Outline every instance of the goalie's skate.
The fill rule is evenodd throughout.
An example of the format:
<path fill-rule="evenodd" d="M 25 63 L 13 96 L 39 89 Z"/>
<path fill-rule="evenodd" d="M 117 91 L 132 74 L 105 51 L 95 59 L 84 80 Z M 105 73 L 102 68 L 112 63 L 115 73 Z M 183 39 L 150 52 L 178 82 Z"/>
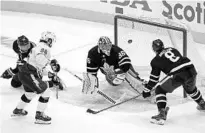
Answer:
<path fill-rule="evenodd" d="M 163 125 L 164 125 L 165 122 L 167 118 L 167 114 L 169 110 L 169 107 L 164 108 L 166 109 L 162 109 L 160 110 L 158 115 L 152 116 L 150 122 L 154 124 Z"/>
<path fill-rule="evenodd" d="M 13 110 L 13 114 L 11 115 L 12 117 L 17 116 L 24 116 L 28 114 L 29 113 L 25 110 L 16 108 Z"/>
<path fill-rule="evenodd" d="M 205 112 L 205 101 L 203 100 L 201 100 L 198 105 L 197 108 L 200 112 L 201 111 Z"/>
<path fill-rule="evenodd" d="M 35 124 L 51 124 L 51 117 L 50 117 L 46 115 L 42 112 L 37 111 L 36 113 L 35 120 L 36 118 Z"/>

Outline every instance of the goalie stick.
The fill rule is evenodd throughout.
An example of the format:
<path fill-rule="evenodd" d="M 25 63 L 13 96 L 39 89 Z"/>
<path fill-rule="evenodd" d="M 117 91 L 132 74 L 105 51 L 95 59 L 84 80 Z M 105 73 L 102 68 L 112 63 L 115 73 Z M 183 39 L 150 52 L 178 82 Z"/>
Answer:
<path fill-rule="evenodd" d="M 127 102 L 135 99 L 141 96 L 142 94 L 141 92 L 139 95 L 135 96 L 123 101 L 110 106 L 104 108 L 97 111 L 91 109 L 87 109 L 87 111 L 85 112 L 93 114 L 97 114 L 104 111 L 112 108 Z M 156 88 L 159 84 L 160 86 L 160 82 L 161 83 L 168 77 L 170 76 L 166 76 L 156 84 L 151 91 L 151 92 L 155 91 Z"/>
<path fill-rule="evenodd" d="M 115 100 L 103 92 L 99 90 L 97 90 L 97 94 L 101 95 L 103 97 L 109 102 L 113 104 L 119 103 L 125 96 L 125 94 L 124 94 L 117 100 Z M 68 72 L 75 77 L 81 81 L 83 81 L 83 79 L 69 70 L 67 68 L 63 68 L 64 70 Z"/>

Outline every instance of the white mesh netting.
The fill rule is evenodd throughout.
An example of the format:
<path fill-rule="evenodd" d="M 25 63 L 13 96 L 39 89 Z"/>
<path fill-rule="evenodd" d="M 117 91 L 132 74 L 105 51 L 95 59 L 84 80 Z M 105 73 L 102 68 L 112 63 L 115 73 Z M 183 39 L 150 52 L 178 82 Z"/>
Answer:
<path fill-rule="evenodd" d="M 162 40 L 164 42 L 165 46 L 166 47 L 170 47 L 169 46 L 177 48 L 182 54 L 183 52 L 183 42 L 185 38 L 183 36 L 183 32 L 166 28 L 158 27 L 160 26 L 154 26 L 146 23 L 136 22 L 133 18 L 133 21 L 119 18 L 117 21 L 117 34 L 118 46 L 119 46 L 125 50 L 130 57 L 135 68 L 140 74 L 140 75 L 146 79 L 150 78 L 149 77 L 150 69 L 150 63 L 151 59 L 155 56 L 155 54 L 152 50 L 151 45 L 153 40 L 158 38 Z M 187 38 L 187 56 L 192 60 L 196 67 L 199 74 L 198 75 L 197 86 L 199 86 L 203 93 L 204 92 L 205 92 L 203 87 L 205 87 L 205 75 L 203 72 L 203 68 L 205 68 L 205 60 L 201 59 L 199 54 L 197 54 L 197 50 L 194 45 L 195 43 L 193 40 L 191 35 L 188 29 L 182 25 L 172 21 L 168 20 L 162 20 L 155 18 L 148 18 L 144 17 L 139 19 L 147 20 L 150 22 L 155 22 L 167 25 L 170 25 L 178 27 L 187 29 L 188 31 Z M 130 43 L 129 39 L 133 41 Z M 180 92 L 181 97 L 182 96 L 182 92 Z M 189 52 L 192 50 L 194 52 Z"/>

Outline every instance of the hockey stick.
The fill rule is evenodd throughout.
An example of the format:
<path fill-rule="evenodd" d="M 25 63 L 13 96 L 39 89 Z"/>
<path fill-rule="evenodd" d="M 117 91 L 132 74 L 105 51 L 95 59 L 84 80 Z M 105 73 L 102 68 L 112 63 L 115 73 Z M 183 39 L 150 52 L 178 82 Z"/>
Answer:
<path fill-rule="evenodd" d="M 93 114 L 97 114 L 104 111 L 112 108 L 127 102 L 135 99 L 141 96 L 143 94 L 141 93 L 138 95 L 123 101 L 115 104 L 102 109 L 97 111 L 91 109 L 87 109 L 87 111 L 85 112 Z M 154 91 L 155 91 L 156 87 L 162 83 L 168 76 L 166 76 L 160 81 L 158 81 L 160 82 L 156 84 L 151 91 L 151 92 Z"/>
<path fill-rule="evenodd" d="M 129 84 L 131 88 L 139 94 L 141 93 L 136 89 L 134 87 L 126 77 L 125 79 L 128 84 Z"/>
<path fill-rule="evenodd" d="M 108 101 L 113 104 L 115 104 L 121 101 L 122 98 L 123 100 L 124 95 L 121 96 L 123 97 L 121 97 L 117 100 L 115 100 L 103 92 L 99 90 L 97 90 L 97 94 L 101 95 L 103 97 Z M 83 81 L 83 79 L 72 72 L 66 68 L 63 69 L 68 72 L 75 77 L 81 81 Z"/>
<path fill-rule="evenodd" d="M 58 94 L 59 96 L 58 92 L 58 89 L 60 88 L 56 87 L 56 99 L 58 99 Z M 53 73 L 56 74 L 54 75 L 58 77 L 57 74 L 57 73 L 58 72 Z"/>

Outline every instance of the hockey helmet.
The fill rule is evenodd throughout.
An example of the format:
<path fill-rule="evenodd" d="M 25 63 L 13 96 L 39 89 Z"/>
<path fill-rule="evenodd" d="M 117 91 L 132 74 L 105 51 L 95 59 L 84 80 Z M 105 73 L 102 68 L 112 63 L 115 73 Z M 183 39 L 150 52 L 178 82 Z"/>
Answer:
<path fill-rule="evenodd" d="M 110 55 L 110 51 L 112 46 L 112 42 L 110 40 L 107 36 L 101 36 L 98 41 L 98 47 L 100 51 L 101 51 L 108 56 Z"/>
<path fill-rule="evenodd" d="M 18 37 L 17 42 L 19 49 L 21 53 L 25 53 L 29 50 L 30 46 L 31 46 L 28 38 L 24 35 Z"/>
<path fill-rule="evenodd" d="M 160 52 L 164 49 L 164 45 L 162 41 L 159 39 L 157 39 L 153 41 L 152 44 L 152 48 L 155 53 L 159 53 Z"/>
<path fill-rule="evenodd" d="M 42 33 L 41 36 L 40 41 L 45 41 L 45 42 L 49 47 L 53 47 L 52 46 L 56 41 L 56 35 L 53 33 L 49 31 L 46 31 Z"/>

